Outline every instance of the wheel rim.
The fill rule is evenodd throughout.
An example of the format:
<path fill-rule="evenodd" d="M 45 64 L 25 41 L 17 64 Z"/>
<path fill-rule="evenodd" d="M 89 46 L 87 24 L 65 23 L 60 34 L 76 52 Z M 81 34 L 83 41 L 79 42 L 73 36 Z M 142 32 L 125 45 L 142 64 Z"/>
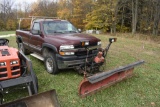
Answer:
<path fill-rule="evenodd" d="M 53 60 L 51 58 L 47 58 L 46 63 L 46 67 L 48 72 L 51 73 L 53 72 Z"/>

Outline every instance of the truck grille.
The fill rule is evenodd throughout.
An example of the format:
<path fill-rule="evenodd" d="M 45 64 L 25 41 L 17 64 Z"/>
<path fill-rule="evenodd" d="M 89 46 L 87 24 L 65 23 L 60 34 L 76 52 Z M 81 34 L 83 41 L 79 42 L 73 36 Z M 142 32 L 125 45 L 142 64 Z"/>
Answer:
<path fill-rule="evenodd" d="M 90 43 L 89 46 L 97 46 L 97 43 Z M 80 45 L 76 45 L 75 48 L 84 48 Z"/>
<path fill-rule="evenodd" d="M 6 64 L 4 65 L 0 65 L 0 80 L 4 80 L 18 77 L 21 75 L 20 68 L 20 64 L 18 60 L 18 64 L 13 64 L 11 65 L 10 61 L 8 61 L 4 63 Z"/>
<path fill-rule="evenodd" d="M 94 48 L 90 50 L 89 51 L 88 55 L 95 54 L 97 54 L 97 51 L 96 51 L 98 47 L 97 44 L 97 42 L 93 42 L 95 43 L 90 43 L 89 46 L 86 47 L 90 48 Z M 87 51 L 83 51 L 85 50 L 81 51 L 75 52 L 75 55 L 78 56 L 82 56 L 87 55 Z M 76 49 L 77 49 L 86 48 L 80 45 L 76 45 L 75 48 Z"/>
<path fill-rule="evenodd" d="M 82 51 L 80 52 L 76 52 L 75 55 L 80 56 L 82 56 L 87 55 L 87 51 Z M 88 54 L 92 54 L 93 53 L 91 49 Z"/>

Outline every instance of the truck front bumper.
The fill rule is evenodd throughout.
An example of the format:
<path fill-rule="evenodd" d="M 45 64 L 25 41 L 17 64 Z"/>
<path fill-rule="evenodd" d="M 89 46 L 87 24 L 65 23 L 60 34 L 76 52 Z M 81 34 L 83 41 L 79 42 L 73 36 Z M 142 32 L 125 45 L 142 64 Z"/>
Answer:
<path fill-rule="evenodd" d="M 87 58 L 87 60 L 88 62 L 92 60 L 94 57 L 95 56 L 97 55 L 97 52 L 96 52 L 93 54 L 88 55 L 88 57 L 87 55 L 83 56 L 74 56 L 76 55 L 68 56 L 62 56 L 58 54 L 56 54 L 56 57 L 59 70 L 60 69 L 73 68 L 80 65 L 85 63 L 86 59 L 86 56 Z"/>

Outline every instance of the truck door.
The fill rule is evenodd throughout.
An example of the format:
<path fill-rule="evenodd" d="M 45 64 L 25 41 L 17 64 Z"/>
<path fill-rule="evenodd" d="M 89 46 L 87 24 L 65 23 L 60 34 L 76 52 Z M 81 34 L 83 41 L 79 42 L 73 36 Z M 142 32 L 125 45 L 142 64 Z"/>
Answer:
<path fill-rule="evenodd" d="M 32 52 L 40 53 L 41 51 L 41 47 L 42 49 L 41 45 L 42 47 L 43 38 L 40 33 L 32 33 L 35 32 L 41 32 L 40 25 L 40 23 L 39 22 L 35 22 L 34 21 L 33 26 L 31 30 L 31 34 L 32 34 L 29 39 L 29 45 Z"/>

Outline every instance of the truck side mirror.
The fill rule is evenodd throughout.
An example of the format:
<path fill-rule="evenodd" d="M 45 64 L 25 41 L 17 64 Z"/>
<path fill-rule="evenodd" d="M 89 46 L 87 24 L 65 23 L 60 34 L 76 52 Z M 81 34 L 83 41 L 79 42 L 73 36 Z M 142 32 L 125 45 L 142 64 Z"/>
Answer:
<path fill-rule="evenodd" d="M 31 30 L 31 33 L 35 35 L 41 35 L 41 31 L 39 30 Z"/>

